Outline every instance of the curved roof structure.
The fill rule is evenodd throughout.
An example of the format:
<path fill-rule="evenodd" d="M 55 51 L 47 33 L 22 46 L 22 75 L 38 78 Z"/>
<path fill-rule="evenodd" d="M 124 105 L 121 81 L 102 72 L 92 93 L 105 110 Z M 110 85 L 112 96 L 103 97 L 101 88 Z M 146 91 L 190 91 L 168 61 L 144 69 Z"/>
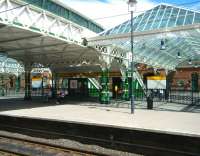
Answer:
<path fill-rule="evenodd" d="M 0 51 L 6 52 L 8 56 L 17 60 L 24 63 L 24 66 L 30 66 L 34 63 L 38 63 L 50 68 L 55 71 L 62 72 L 68 70 L 68 67 L 73 66 L 72 67 L 77 66 L 81 68 L 83 64 L 89 68 L 92 66 L 99 66 L 98 56 L 95 50 L 86 46 L 83 42 L 83 37 L 87 37 L 90 35 L 86 32 L 97 34 L 84 27 L 69 20 L 63 18 L 51 12 L 29 4 L 23 0 L 1 0 L 0 7 Z M 40 2 L 43 0 L 32 0 L 32 2 Z M 44 2 L 50 2 L 45 0 Z M 49 5 L 50 7 L 55 5 Z M 62 9 L 58 11 L 62 11 Z"/>
<path fill-rule="evenodd" d="M 76 11 L 70 8 L 62 3 L 62 4 L 59 2 L 55 0 L 21 0 L 34 5 L 40 8 L 48 11 L 59 16 L 71 21 L 92 31 L 98 33 L 102 32 L 104 29 L 104 28 L 95 22 L 86 17 L 82 15 Z"/>
<path fill-rule="evenodd" d="M 152 9 L 145 12 L 133 18 L 134 44 L 134 61 L 140 63 L 144 63 L 153 66 L 157 68 L 174 69 L 179 65 L 183 65 L 190 66 L 187 62 L 191 59 L 195 63 L 200 57 L 200 41 L 199 37 L 200 33 L 200 12 L 195 11 L 170 5 L 166 4 L 160 4 Z M 113 28 L 100 33 L 100 36 L 91 39 L 90 41 L 92 44 L 105 45 L 115 45 L 122 48 L 126 51 L 127 55 L 130 54 L 131 45 L 130 41 L 131 31 L 131 21 L 129 20 Z M 165 50 L 161 50 L 161 44 L 165 43 Z"/>

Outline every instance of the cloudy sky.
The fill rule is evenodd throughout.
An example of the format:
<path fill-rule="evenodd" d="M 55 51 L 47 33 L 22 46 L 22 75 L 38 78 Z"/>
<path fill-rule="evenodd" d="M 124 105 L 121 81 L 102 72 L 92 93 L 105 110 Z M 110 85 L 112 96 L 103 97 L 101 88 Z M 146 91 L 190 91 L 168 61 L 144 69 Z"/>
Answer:
<path fill-rule="evenodd" d="M 105 28 L 107 29 L 119 24 L 125 21 L 130 18 L 130 15 L 128 15 L 128 9 L 127 5 L 126 0 L 58 0 L 72 8 L 79 11 L 79 12 L 100 24 Z M 138 0 L 137 9 L 135 15 L 145 10 L 150 9 L 154 6 L 162 2 L 172 4 L 189 8 L 198 9 L 200 5 L 200 1 L 194 0 Z M 112 16 L 114 17 L 109 17 Z"/>

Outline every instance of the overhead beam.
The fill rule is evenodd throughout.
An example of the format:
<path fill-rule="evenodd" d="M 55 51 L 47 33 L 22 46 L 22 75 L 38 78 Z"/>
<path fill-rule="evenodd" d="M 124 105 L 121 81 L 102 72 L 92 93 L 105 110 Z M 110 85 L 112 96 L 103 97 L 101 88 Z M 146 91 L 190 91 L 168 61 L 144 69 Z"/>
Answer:
<path fill-rule="evenodd" d="M 73 55 L 82 53 L 86 51 L 86 49 L 81 49 L 80 47 L 77 51 L 77 49 L 69 49 L 69 51 L 53 51 L 53 53 L 51 49 L 51 51 L 48 51 L 44 50 L 46 51 L 34 52 L 30 52 L 32 53 L 29 55 L 34 56 L 37 55 L 35 56 L 48 55 L 58 55 L 56 56 L 62 55 L 66 55 L 64 56 L 69 55 Z M 8 53 L 11 57 L 12 55 L 17 56 L 23 56 L 26 54 L 19 52 L 21 53 L 15 52 L 14 55 L 12 50 L 11 54 L 8 50 Z M 87 52 L 91 53 L 91 49 L 87 49 L 89 50 Z M 74 53 L 77 52 L 79 53 Z"/>
<path fill-rule="evenodd" d="M 177 27 L 167 28 L 167 31 L 166 28 L 156 30 L 152 30 L 143 32 L 134 32 L 134 38 L 145 37 L 145 36 L 158 35 L 163 35 L 163 33 L 170 33 L 174 32 L 187 31 L 196 29 L 200 29 L 200 24 L 192 24 L 194 25 L 179 26 Z M 125 34 L 120 34 L 104 36 L 100 36 L 91 38 L 88 39 L 89 42 L 95 42 L 109 40 L 115 40 L 127 38 L 130 38 L 131 34 L 132 33 L 123 33 Z"/>
<path fill-rule="evenodd" d="M 4 40 L 0 41 L 0 44 L 5 43 L 13 42 L 23 40 L 37 38 L 43 36 L 41 35 L 33 35 L 35 36 L 31 36 L 25 37 L 17 38 L 6 40 Z"/>
<path fill-rule="evenodd" d="M 69 44 L 67 43 L 56 43 L 58 44 L 45 45 L 39 46 L 29 47 L 23 48 L 9 49 L 5 49 L 5 51 L 9 52 L 13 52 L 27 50 L 35 49 L 48 47 L 52 47 L 62 45 Z"/>
<path fill-rule="evenodd" d="M 8 26 L 6 25 L 1 24 L 0 27 L 0 29 L 2 29 Z"/>

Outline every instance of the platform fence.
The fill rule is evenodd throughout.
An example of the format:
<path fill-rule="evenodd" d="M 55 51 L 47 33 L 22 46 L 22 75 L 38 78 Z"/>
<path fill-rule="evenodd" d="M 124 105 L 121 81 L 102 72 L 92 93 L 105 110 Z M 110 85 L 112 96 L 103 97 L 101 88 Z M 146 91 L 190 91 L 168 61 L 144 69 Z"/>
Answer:
<path fill-rule="evenodd" d="M 200 104 L 200 91 L 189 90 L 179 89 L 173 89 L 169 90 L 163 89 L 148 89 L 146 90 L 134 90 L 134 96 L 136 101 L 147 101 L 147 99 L 148 95 L 151 99 L 152 97 L 153 102 L 167 102 L 172 103 L 189 104 L 196 105 Z"/>
<path fill-rule="evenodd" d="M 141 101 L 145 102 L 147 101 L 147 97 L 150 96 L 155 104 L 155 102 L 161 102 L 176 103 L 190 105 L 199 105 L 200 103 L 200 91 L 196 90 L 194 90 L 174 89 L 169 90 L 163 89 L 149 89 L 145 90 L 139 89 L 135 89 L 134 92 L 135 101 Z M 23 88 L 17 89 L 19 90 L 13 89 L 2 89 L 1 87 L 0 92 L 0 97 L 23 97 L 25 93 L 25 89 Z M 47 95 L 47 93 L 50 98 L 52 95 L 52 89 L 32 88 L 31 95 L 34 97 L 41 97 Z M 98 100 L 98 95 L 99 95 L 97 91 L 89 90 L 87 94 L 88 97 L 86 98 L 97 98 Z M 55 94 L 57 94 L 61 91 L 64 91 L 66 98 L 68 95 L 69 97 L 67 88 L 58 88 L 55 90 Z M 122 97 L 122 93 L 120 93 L 117 95 L 117 99 L 123 101 Z M 116 100 L 116 99 L 111 97 L 112 100 Z M 86 94 L 82 94 L 84 95 L 85 98 L 86 96 Z"/>

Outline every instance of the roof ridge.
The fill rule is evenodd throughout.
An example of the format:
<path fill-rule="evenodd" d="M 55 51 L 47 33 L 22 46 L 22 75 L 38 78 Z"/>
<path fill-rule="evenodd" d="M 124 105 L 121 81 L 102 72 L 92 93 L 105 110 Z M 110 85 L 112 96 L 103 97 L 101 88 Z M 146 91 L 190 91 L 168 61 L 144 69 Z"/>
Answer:
<path fill-rule="evenodd" d="M 152 8 L 153 9 L 158 6 L 164 5 L 165 6 L 169 6 L 174 8 L 181 9 L 194 12 L 196 13 L 200 13 L 200 11 L 192 9 L 185 7 L 181 6 L 177 6 L 177 4 L 173 4 L 167 3 L 161 2 L 163 3 L 160 3 L 156 6 Z M 151 10 L 152 9 L 150 9 L 150 10 Z"/>

